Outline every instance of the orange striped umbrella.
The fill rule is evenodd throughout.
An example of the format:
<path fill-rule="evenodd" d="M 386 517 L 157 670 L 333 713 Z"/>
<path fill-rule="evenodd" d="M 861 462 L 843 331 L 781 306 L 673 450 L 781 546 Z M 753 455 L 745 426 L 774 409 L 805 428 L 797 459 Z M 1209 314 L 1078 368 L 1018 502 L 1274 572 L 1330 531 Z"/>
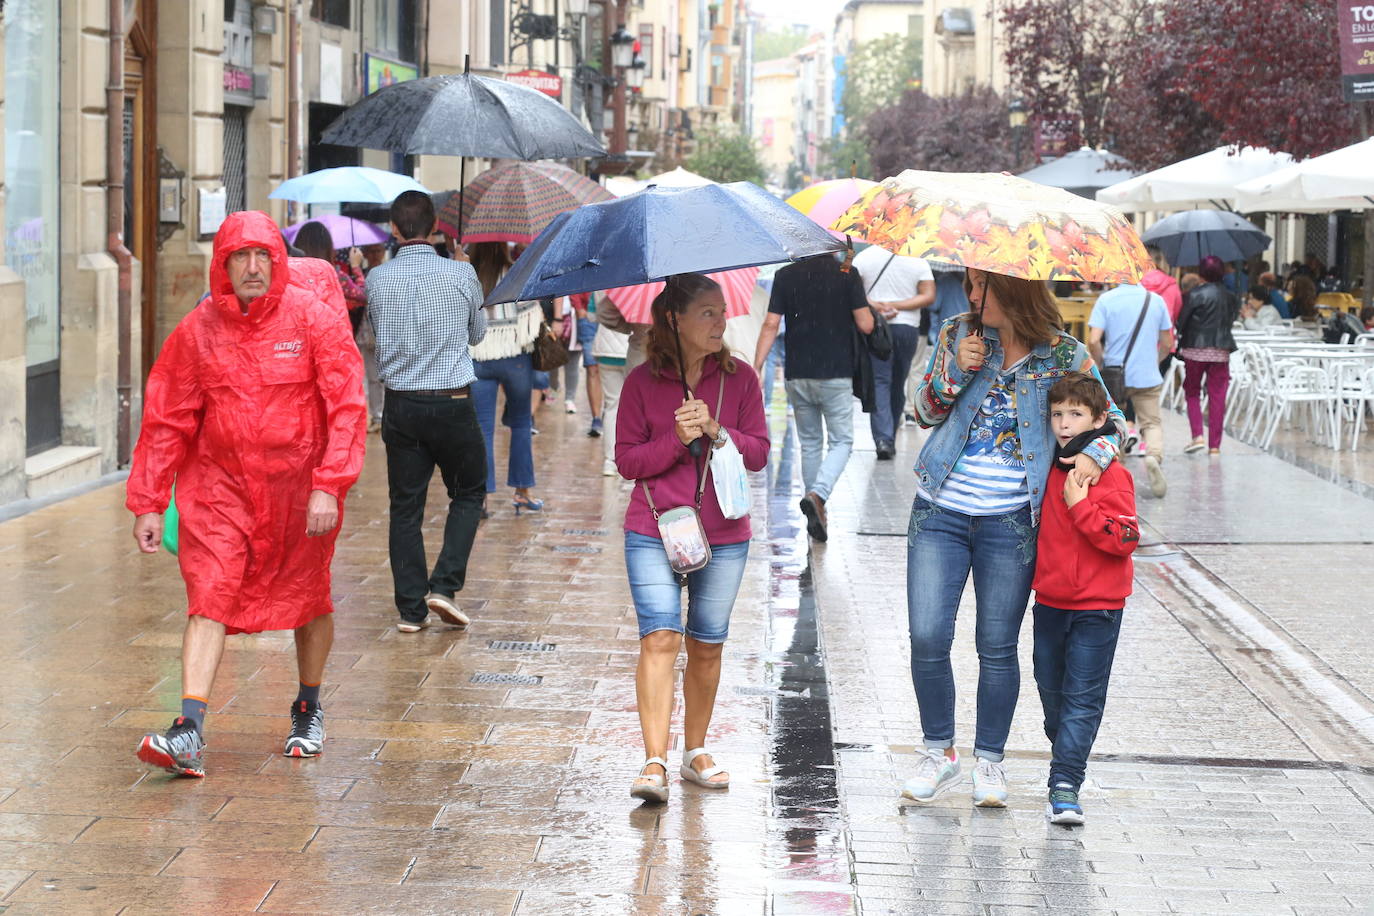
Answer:
<path fill-rule="evenodd" d="M 760 269 L 756 266 L 705 274 L 721 285 L 725 300 L 727 319 L 748 314 L 753 292 Z M 660 281 L 605 290 L 628 323 L 648 324 L 652 323 L 651 310 L 652 301 L 665 288 L 665 283 Z"/>

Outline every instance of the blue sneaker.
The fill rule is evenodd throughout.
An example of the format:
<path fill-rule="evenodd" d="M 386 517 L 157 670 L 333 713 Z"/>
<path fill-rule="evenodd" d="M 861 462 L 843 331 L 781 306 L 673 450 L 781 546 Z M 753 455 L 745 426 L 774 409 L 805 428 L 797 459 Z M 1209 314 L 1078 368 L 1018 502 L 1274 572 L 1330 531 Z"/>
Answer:
<path fill-rule="evenodd" d="M 1005 771 L 1002 763 L 977 757 L 972 779 L 973 784 L 972 799 L 974 805 L 980 807 L 1000 808 L 1006 807 L 1007 787 Z"/>
<path fill-rule="evenodd" d="M 1047 815 L 1051 823 L 1068 826 L 1084 825 L 1084 814 L 1079 804 L 1078 793 L 1072 786 L 1066 783 L 1060 783 L 1051 788 L 1048 798 L 1047 809 Z"/>
<path fill-rule="evenodd" d="M 603 433 L 603 419 L 599 416 L 593 418 L 587 436 L 595 438 L 601 437 Z"/>

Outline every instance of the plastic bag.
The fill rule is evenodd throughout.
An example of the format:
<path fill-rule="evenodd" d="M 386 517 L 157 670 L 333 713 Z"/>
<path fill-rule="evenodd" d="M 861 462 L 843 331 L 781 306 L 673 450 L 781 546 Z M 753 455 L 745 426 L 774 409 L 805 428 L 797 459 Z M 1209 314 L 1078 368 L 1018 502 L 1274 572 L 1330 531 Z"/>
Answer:
<path fill-rule="evenodd" d="M 163 515 L 163 523 L 162 546 L 169 553 L 174 556 L 178 554 L 179 540 L 179 513 L 176 503 L 175 484 L 172 489 L 171 498 L 167 508 Z"/>
<path fill-rule="evenodd" d="M 725 518 L 738 519 L 749 515 L 751 500 L 748 478 L 741 454 L 727 433 L 725 444 L 714 450 L 711 456 L 710 468 L 718 503 Z"/>

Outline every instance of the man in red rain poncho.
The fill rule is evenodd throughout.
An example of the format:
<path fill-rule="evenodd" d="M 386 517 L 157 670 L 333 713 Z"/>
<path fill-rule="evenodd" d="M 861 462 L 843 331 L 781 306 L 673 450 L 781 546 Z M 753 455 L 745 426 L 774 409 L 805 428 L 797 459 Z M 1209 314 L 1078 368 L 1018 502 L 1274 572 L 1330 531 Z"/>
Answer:
<path fill-rule="evenodd" d="M 165 734 L 146 735 L 137 750 L 140 760 L 178 775 L 203 776 L 203 720 L 227 633 L 293 629 L 301 684 L 284 752 L 290 756 L 317 756 L 325 739 L 318 690 L 333 637 L 330 568 L 344 497 L 361 470 L 367 421 L 360 356 L 334 294 L 309 283 L 295 283 L 280 232 L 264 212 L 238 212 L 228 217 L 215 237 L 209 296 L 181 321 L 165 343 L 147 383 L 142 427 L 127 486 L 127 508 L 135 514 L 134 535 L 143 553 L 156 552 L 173 481 L 180 513 L 179 562 L 188 593 L 189 616 L 183 642 L 182 711 Z"/>

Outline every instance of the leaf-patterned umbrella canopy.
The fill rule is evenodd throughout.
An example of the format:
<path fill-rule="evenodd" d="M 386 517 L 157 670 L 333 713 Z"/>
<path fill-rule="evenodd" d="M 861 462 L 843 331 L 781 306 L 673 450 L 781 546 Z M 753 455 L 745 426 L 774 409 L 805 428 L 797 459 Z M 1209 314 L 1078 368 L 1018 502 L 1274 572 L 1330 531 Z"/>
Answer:
<path fill-rule="evenodd" d="M 1134 283 L 1154 265 L 1134 229 L 1120 210 L 1058 189 L 998 173 L 948 173 L 908 170 L 884 180 L 839 217 L 831 228 L 900 254 L 1028 279 L 1086 281 L 1111 284 Z"/>

